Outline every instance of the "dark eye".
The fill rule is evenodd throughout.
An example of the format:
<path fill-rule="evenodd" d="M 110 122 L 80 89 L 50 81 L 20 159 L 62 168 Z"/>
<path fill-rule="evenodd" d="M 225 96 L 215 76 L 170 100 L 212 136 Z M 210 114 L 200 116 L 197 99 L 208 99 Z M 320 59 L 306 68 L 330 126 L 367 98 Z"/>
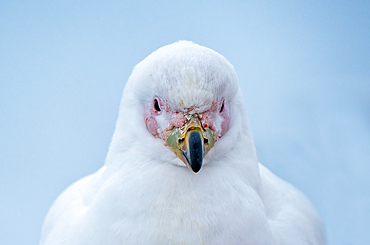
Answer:
<path fill-rule="evenodd" d="M 160 112 L 161 110 L 160 105 L 159 107 L 159 103 L 157 99 L 154 99 L 154 107 L 157 112 Z"/>
<path fill-rule="evenodd" d="M 223 101 L 219 112 L 221 113 L 223 111 L 224 107 L 224 101 Z"/>

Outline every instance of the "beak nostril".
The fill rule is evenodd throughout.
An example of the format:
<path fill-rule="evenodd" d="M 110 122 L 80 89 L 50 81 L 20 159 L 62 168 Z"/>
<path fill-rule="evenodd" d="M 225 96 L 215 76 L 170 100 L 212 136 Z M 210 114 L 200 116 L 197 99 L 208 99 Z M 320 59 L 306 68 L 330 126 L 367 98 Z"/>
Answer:
<path fill-rule="evenodd" d="M 184 142 L 184 138 L 179 138 L 178 140 L 178 144 L 180 144 Z"/>
<path fill-rule="evenodd" d="M 206 138 L 204 138 L 204 144 L 208 144 L 208 139 Z"/>

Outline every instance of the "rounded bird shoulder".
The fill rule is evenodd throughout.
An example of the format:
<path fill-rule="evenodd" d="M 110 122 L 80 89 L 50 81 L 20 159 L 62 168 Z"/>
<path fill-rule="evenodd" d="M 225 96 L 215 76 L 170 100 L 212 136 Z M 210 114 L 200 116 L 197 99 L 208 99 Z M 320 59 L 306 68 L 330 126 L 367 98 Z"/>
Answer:
<path fill-rule="evenodd" d="M 302 245 L 324 245 L 325 241 L 321 219 L 318 213 L 307 197 L 300 191 L 292 185 L 278 177 L 261 164 L 259 164 L 261 183 L 260 196 L 266 208 L 266 215 L 275 238 L 278 240 L 278 244 L 291 245 L 299 244 Z"/>
<path fill-rule="evenodd" d="M 75 182 L 60 194 L 53 204 L 46 217 L 42 228 L 40 244 L 76 244 L 77 238 L 73 238 L 74 236 L 78 236 L 78 232 L 81 222 L 94 199 L 102 183 L 101 177 L 104 172 L 106 167 L 104 166 L 95 173 L 87 176 Z"/>

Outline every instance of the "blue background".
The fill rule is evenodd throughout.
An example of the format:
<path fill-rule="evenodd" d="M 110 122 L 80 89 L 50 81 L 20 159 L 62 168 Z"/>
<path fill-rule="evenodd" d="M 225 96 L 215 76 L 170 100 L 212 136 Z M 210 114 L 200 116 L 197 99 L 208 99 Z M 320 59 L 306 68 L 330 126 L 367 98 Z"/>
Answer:
<path fill-rule="evenodd" d="M 48 1 L 0 1 L 0 244 L 37 244 L 43 220 L 53 201 L 71 183 L 95 171 L 103 165 L 115 124 L 122 91 L 133 67 L 153 51 L 162 46 L 183 39 L 190 40 L 211 48 L 225 56 L 235 67 L 248 109 L 260 162 L 269 167 L 274 173 L 298 187 L 310 198 L 322 215 L 326 230 L 328 245 L 370 244 L 370 61 L 370 3 L 365 1 L 197 1 Z"/>

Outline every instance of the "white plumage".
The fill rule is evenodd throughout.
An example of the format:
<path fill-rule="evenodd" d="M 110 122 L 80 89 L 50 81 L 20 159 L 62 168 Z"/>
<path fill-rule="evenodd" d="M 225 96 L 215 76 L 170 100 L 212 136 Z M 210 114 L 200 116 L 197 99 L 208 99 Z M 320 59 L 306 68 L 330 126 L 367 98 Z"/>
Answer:
<path fill-rule="evenodd" d="M 246 244 L 251 245 L 268 244 L 317 245 L 324 244 L 323 228 L 318 214 L 305 196 L 292 186 L 274 175 L 258 162 L 245 106 L 234 69 L 224 57 L 209 49 L 187 41 L 182 41 L 160 48 L 135 67 L 124 90 L 115 131 L 104 166 L 97 172 L 78 181 L 62 193 L 50 210 L 44 223 L 40 244 L 56 245 L 93 244 L 204 244 L 208 245 L 227 244 Z M 215 144 L 200 163 L 201 169 L 197 175 L 186 166 L 187 161 L 181 161 L 168 146 L 164 145 L 165 133 L 175 116 L 188 115 L 200 115 L 199 124 L 205 127 L 206 110 L 214 126 Z M 146 117 L 146 108 L 157 114 Z"/>

